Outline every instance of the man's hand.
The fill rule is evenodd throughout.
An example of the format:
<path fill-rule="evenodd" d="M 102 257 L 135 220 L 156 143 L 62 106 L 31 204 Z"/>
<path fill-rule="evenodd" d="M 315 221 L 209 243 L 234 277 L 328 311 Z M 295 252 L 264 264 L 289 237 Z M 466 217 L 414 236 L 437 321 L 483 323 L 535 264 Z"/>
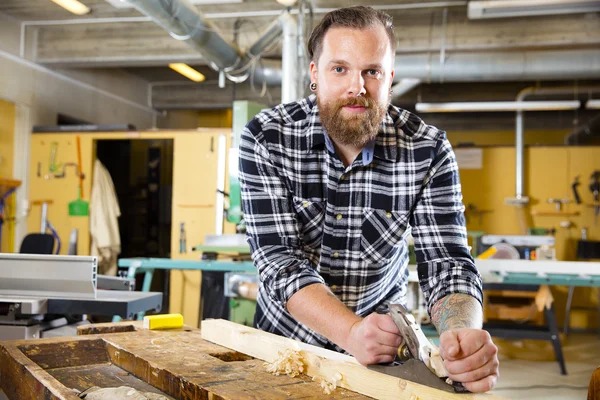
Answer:
<path fill-rule="evenodd" d="M 444 364 L 449 374 L 449 378 L 454 381 L 463 383 L 464 387 L 472 392 L 485 392 L 490 390 L 494 387 L 499 376 L 499 362 L 497 356 L 498 349 L 494 344 L 488 332 L 480 329 L 469 328 L 444 331 L 440 337 L 440 354 L 444 360 Z"/>
<path fill-rule="evenodd" d="M 343 347 L 347 351 L 355 357 L 360 364 L 367 365 L 392 362 L 403 339 L 399 330 L 390 315 L 386 315 L 373 313 L 361 320 L 354 323 L 351 328 Z"/>

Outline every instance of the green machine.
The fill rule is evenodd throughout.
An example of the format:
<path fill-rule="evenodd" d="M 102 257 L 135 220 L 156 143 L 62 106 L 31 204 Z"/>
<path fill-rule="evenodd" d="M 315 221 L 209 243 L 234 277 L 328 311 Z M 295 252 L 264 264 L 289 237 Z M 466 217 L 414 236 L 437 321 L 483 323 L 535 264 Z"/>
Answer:
<path fill-rule="evenodd" d="M 265 105 L 248 101 L 235 101 L 233 104 L 233 113 L 232 117 L 233 131 L 232 144 L 229 153 L 229 207 L 227 211 L 226 218 L 230 223 L 241 224 L 236 231 L 246 231 L 243 227 L 243 215 L 241 207 L 241 192 L 238 174 L 238 150 L 241 135 L 246 125 L 254 116 L 267 107 Z"/>

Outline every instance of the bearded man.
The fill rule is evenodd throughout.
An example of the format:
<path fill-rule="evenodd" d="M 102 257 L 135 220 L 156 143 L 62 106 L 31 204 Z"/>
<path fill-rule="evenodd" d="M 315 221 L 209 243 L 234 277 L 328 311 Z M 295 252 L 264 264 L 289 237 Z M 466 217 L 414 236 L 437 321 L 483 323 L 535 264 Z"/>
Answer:
<path fill-rule="evenodd" d="M 315 345 L 351 354 L 363 365 L 391 362 L 403 340 L 390 315 L 375 312 L 391 303 L 406 303 L 408 251 L 407 236 L 411 233 L 414 239 L 420 286 L 425 296 L 431 319 L 440 334 L 440 351 L 450 378 L 476 393 L 492 389 L 499 375 L 497 349 L 487 332 L 482 330 L 482 282 L 468 249 L 458 169 L 454 154 L 444 132 L 426 124 L 417 116 L 390 104 L 396 41 L 391 18 L 386 14 L 368 7 L 350 7 L 329 12 L 314 30 L 308 43 L 312 95 L 300 101 L 281 105 L 257 115 L 246 127 L 241 137 L 239 173 L 248 241 L 260 278 L 255 324 L 257 328 Z"/>

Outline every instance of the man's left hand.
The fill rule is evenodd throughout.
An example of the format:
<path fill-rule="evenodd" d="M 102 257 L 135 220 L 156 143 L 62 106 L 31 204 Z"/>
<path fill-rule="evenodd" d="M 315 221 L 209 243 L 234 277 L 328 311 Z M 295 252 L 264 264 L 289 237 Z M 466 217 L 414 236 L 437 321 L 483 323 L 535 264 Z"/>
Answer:
<path fill-rule="evenodd" d="M 471 328 L 463 328 L 444 331 L 440 337 L 440 354 L 444 360 L 444 364 L 449 374 L 449 378 L 457 382 L 461 382 L 465 388 L 472 392 L 485 392 L 493 389 L 499 377 L 499 362 L 497 356 L 498 350 L 487 331 Z"/>

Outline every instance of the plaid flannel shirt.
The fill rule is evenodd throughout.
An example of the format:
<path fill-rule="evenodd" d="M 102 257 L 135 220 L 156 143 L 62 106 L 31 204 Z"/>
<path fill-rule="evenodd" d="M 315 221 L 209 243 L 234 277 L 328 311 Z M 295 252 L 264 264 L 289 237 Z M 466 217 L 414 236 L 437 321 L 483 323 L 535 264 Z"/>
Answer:
<path fill-rule="evenodd" d="M 468 250 L 458 169 L 454 154 L 444 132 L 426 124 L 414 114 L 390 105 L 376 138 L 351 165 L 345 167 L 335 152 L 321 124 L 315 95 L 300 101 L 282 105 L 260 113 L 248 123 L 242 135 L 239 150 L 239 177 L 242 189 L 242 201 L 249 245 L 260 279 L 255 324 L 260 329 L 323 347 L 341 351 L 337 346 L 293 318 L 286 310 L 286 303 L 298 290 L 315 283 L 325 284 L 347 307 L 360 316 L 367 316 L 380 306 L 395 302 L 406 303 L 408 251 L 407 236 L 411 233 L 414 239 L 419 281 L 430 311 L 433 304 L 448 294 L 465 293 L 482 302 L 482 281 Z"/>

